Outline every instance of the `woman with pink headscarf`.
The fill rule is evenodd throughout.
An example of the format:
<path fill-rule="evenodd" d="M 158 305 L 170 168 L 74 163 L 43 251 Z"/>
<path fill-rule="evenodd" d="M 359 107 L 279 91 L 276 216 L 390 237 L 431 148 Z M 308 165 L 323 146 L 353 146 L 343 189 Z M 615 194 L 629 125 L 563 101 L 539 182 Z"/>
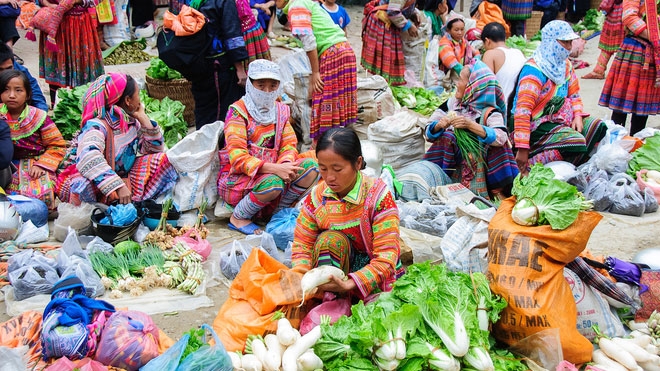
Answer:
<path fill-rule="evenodd" d="M 139 91 L 136 81 L 130 76 L 119 73 L 110 73 L 101 76 L 92 83 L 83 99 L 82 129 L 78 137 L 71 159 L 74 163 L 66 168 L 58 177 L 58 195 L 61 201 L 74 203 L 98 201 L 108 203 L 117 200 L 122 204 L 154 198 L 172 188 L 177 178 L 177 174 L 163 151 L 163 135 L 157 123 L 148 118 L 139 97 Z"/>

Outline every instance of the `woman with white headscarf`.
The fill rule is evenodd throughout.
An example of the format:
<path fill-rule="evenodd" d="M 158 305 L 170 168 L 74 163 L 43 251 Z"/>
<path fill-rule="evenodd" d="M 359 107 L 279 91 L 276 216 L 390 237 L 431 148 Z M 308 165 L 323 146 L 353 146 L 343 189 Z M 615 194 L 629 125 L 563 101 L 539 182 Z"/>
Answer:
<path fill-rule="evenodd" d="M 570 52 L 573 40 L 579 38 L 568 23 L 561 21 L 551 21 L 542 30 L 542 39 L 541 44 L 533 55 L 523 67 L 520 74 L 514 102 L 512 107 L 513 119 L 510 128 L 516 153 L 516 159 L 520 172 L 525 176 L 531 164 L 565 160 L 577 165 L 587 160 L 588 154 L 605 135 L 607 128 L 601 120 L 592 118 L 583 112 L 583 104 L 579 94 L 579 83 L 568 57 Z"/>
<path fill-rule="evenodd" d="M 220 173 L 218 181 L 218 191 L 221 198 L 234 208 L 229 224 L 229 228 L 245 234 L 260 233 L 260 227 L 252 222 L 252 218 L 261 212 L 261 216 L 267 216 L 277 209 L 290 207 L 314 184 L 318 176 L 318 166 L 314 160 L 300 158 L 297 149 L 297 141 L 295 133 L 289 122 L 290 113 L 289 107 L 278 100 L 281 94 L 281 78 L 279 66 L 275 63 L 267 60 L 255 60 L 249 66 L 245 95 L 229 107 L 224 130 L 225 145 L 220 154 Z"/>

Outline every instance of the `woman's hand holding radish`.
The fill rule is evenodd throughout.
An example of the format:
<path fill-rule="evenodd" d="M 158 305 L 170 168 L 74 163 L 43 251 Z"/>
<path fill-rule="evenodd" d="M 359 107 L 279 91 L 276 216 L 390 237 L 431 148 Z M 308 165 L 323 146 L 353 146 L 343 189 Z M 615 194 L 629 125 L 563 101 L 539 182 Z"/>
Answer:
<path fill-rule="evenodd" d="M 319 290 L 333 292 L 338 293 L 342 293 L 350 291 L 356 288 L 356 284 L 350 277 L 345 280 L 336 276 L 330 276 L 330 282 L 318 286 Z"/>

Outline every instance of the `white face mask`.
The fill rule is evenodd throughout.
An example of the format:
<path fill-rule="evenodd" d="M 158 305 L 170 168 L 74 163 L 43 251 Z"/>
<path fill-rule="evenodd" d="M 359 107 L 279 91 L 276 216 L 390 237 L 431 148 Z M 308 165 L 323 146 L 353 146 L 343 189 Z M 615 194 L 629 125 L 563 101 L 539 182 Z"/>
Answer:
<path fill-rule="evenodd" d="M 275 123 L 277 119 L 277 113 L 276 100 L 281 94 L 281 88 L 271 92 L 266 92 L 258 89 L 253 86 L 249 78 L 248 77 L 246 84 L 246 94 L 243 98 L 247 109 L 250 114 L 258 123 L 265 124 Z"/>

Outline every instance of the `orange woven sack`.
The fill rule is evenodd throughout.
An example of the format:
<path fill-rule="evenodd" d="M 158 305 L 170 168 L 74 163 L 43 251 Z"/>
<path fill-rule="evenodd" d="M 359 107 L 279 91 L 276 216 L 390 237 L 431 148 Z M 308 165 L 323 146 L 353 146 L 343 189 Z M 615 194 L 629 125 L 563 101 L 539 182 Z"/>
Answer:
<path fill-rule="evenodd" d="M 277 321 L 272 320 L 274 312 L 278 310 L 284 312 L 294 328 L 298 328 L 303 314 L 301 308 L 296 307 L 302 301 L 302 289 L 300 285 L 302 274 L 289 269 L 262 250 L 255 248 L 243 264 L 238 274 L 234 279 L 229 291 L 229 297 L 220 309 L 213 323 L 213 327 L 228 352 L 237 351 L 243 351 L 248 334 L 263 334 L 276 331 Z"/>
<path fill-rule="evenodd" d="M 492 333 L 497 339 L 511 346 L 525 338 L 540 331 L 552 328 L 559 328 L 564 359 L 576 365 L 590 361 L 593 347 L 589 340 L 579 333 L 576 326 L 577 318 L 577 308 L 571 290 L 563 275 L 564 266 L 575 259 L 585 248 L 592 232 L 603 216 L 594 212 L 580 212 L 576 221 L 565 230 L 553 230 L 549 225 L 537 226 L 520 226 L 511 219 L 511 213 L 516 199 L 512 197 L 502 202 L 489 225 L 488 273 L 493 293 L 501 296 L 507 300 L 508 306 L 501 314 L 500 320 L 494 325 Z"/>

